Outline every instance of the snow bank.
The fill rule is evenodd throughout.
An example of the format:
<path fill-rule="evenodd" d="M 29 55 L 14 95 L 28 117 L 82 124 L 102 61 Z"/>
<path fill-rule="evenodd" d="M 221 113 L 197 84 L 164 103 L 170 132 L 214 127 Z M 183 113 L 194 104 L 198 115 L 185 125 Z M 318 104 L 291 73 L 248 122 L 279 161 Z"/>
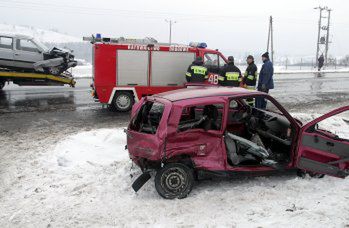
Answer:
<path fill-rule="evenodd" d="M 72 73 L 74 77 L 74 78 L 78 79 L 87 78 L 92 78 L 92 66 L 91 64 L 88 64 L 84 65 L 79 65 L 73 68 L 71 68 Z"/>
<path fill-rule="evenodd" d="M 36 28 L 32 26 L 24 26 L 5 24 L 0 24 L 0 29 L 1 33 L 10 34 L 16 34 L 27 35 L 33 37 L 34 37 L 42 42 L 49 43 L 61 43 L 82 42 L 82 39 L 65 34 L 60 33 L 56 31 L 47 30 Z"/>
<path fill-rule="evenodd" d="M 59 143 L 55 148 L 53 152 L 56 156 L 56 159 L 59 166 L 67 167 L 72 166 L 81 165 L 85 165 L 88 163 L 93 163 L 103 165 L 107 165 L 112 163 L 115 161 L 126 160 L 128 159 L 128 155 L 125 149 L 126 142 L 125 139 L 125 134 L 122 129 L 102 129 L 94 131 L 82 132 L 68 137 L 63 141 Z"/>

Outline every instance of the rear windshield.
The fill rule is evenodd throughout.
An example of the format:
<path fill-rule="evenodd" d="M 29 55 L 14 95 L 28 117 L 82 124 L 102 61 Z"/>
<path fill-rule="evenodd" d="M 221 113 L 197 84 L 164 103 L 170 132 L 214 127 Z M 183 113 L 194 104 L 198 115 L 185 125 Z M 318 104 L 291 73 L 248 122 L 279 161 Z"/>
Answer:
<path fill-rule="evenodd" d="M 158 102 L 146 101 L 142 106 L 134 117 L 131 121 L 129 128 L 134 131 L 140 132 L 148 134 L 154 134 L 156 133 L 162 117 L 164 109 L 164 104 Z"/>

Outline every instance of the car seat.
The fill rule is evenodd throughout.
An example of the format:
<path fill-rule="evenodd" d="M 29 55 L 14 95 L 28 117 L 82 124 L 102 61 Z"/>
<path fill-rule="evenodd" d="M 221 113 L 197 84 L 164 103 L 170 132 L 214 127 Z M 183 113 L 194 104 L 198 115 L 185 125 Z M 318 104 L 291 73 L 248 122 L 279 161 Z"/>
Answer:
<path fill-rule="evenodd" d="M 237 165 L 243 162 L 248 161 L 256 161 L 255 157 L 250 154 L 246 153 L 241 153 L 241 149 L 239 145 L 234 138 L 230 136 L 233 135 L 229 133 L 225 133 L 225 142 L 227 153 L 228 162 L 229 162 L 233 165 Z"/>
<path fill-rule="evenodd" d="M 207 116 L 207 118 L 203 123 L 203 128 L 206 130 L 218 130 L 220 129 L 220 125 L 221 124 L 217 123 L 218 117 L 218 110 L 216 106 L 212 105 L 206 105 L 204 108 L 203 112 L 203 116 Z"/>

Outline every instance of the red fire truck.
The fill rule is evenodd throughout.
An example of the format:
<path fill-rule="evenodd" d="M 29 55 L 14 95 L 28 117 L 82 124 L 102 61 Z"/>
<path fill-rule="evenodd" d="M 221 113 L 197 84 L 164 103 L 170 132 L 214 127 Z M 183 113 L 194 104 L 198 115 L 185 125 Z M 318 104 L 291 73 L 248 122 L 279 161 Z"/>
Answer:
<path fill-rule="evenodd" d="M 225 57 L 217 50 L 207 49 L 205 43 L 192 43 L 189 45 L 184 45 L 160 43 L 152 38 L 139 39 L 111 38 L 102 38 L 97 36 L 97 38 L 93 37 L 84 38 L 84 40 L 89 40 L 93 45 L 93 76 L 92 93 L 95 99 L 103 104 L 107 104 L 118 111 L 127 111 L 131 109 L 133 104 L 138 101 L 144 96 L 150 95 L 176 89 L 183 88 L 186 82 L 185 75 L 187 68 L 197 56 L 201 56 L 210 73 L 207 83 L 218 84 L 218 69 L 228 62 Z"/>

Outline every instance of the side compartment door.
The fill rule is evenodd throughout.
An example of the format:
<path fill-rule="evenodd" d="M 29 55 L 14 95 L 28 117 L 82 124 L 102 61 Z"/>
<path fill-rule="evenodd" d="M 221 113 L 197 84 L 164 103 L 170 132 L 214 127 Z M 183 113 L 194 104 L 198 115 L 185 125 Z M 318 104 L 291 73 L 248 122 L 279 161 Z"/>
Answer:
<path fill-rule="evenodd" d="M 148 86 L 149 60 L 149 51 L 131 50 L 117 50 L 117 81 L 117 85 L 122 86 Z"/>
<path fill-rule="evenodd" d="M 341 108 L 337 109 L 314 120 L 302 127 L 299 138 L 296 162 L 296 166 L 301 169 L 312 172 L 334 176 L 343 178 L 349 175 L 349 105 Z"/>

